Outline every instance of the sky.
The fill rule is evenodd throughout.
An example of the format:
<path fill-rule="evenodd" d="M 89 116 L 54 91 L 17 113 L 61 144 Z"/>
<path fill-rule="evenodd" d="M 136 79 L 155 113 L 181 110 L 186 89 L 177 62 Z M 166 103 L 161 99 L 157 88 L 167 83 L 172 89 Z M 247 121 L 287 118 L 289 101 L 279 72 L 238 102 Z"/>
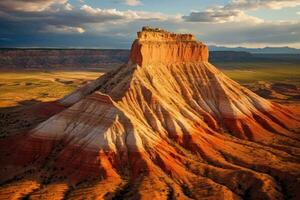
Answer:
<path fill-rule="evenodd" d="M 62 48 L 114 48 L 129 49 L 136 33 L 143 26 L 152 26 L 179 33 L 192 33 L 200 40 L 209 45 L 213 45 L 233 47 L 241 46 L 254 48 L 286 46 L 300 48 L 300 0 L 47 0 L 0 0 L 0 47 L 39 47 Z"/>

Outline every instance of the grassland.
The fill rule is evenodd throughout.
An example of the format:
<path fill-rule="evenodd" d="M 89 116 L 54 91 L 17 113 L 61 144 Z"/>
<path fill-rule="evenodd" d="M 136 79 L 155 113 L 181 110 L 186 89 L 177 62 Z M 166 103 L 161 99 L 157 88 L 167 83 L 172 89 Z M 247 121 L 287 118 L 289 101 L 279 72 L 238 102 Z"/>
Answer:
<path fill-rule="evenodd" d="M 255 83 L 259 81 L 264 81 L 272 83 L 276 83 L 276 82 L 293 84 L 299 86 L 300 84 L 300 63 L 292 63 L 278 62 L 280 63 L 272 62 L 238 62 L 240 63 L 234 62 L 218 62 L 214 63 L 217 67 L 222 69 L 223 72 L 231 78 L 237 81 L 242 84 L 251 84 Z"/>
<path fill-rule="evenodd" d="M 2 71 L 0 74 L 0 107 L 14 106 L 22 102 L 29 102 L 32 100 L 45 102 L 55 100 L 69 93 L 81 85 L 100 76 L 102 73 L 98 71 L 5 71 L 7 72 Z"/>

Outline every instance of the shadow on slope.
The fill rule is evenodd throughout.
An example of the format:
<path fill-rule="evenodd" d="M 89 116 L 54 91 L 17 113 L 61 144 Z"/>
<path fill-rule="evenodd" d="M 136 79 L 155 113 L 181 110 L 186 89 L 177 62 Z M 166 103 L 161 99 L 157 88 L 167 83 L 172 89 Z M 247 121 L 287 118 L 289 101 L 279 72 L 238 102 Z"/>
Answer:
<path fill-rule="evenodd" d="M 56 102 L 42 102 L 34 99 L 30 100 L 20 101 L 18 106 L 0 108 L 0 139 L 7 136 L 26 132 L 30 130 L 40 123 L 46 120 L 52 116 L 60 112 L 66 108 Z"/>

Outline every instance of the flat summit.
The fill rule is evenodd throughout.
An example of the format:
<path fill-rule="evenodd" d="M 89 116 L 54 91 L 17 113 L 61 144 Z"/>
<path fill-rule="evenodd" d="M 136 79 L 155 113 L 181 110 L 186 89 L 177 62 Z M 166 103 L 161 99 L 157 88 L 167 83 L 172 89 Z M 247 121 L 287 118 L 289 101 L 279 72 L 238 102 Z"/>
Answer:
<path fill-rule="evenodd" d="M 0 199 L 26 198 L 67 199 L 151 199 L 295 199 L 300 197 L 299 189 L 300 185 L 300 139 L 299 134 L 300 118 L 287 108 L 264 99 L 230 79 L 208 62 L 209 53 L 207 46 L 190 34 L 177 34 L 158 29 L 145 27 L 137 35 L 137 39 L 133 42 L 128 63 L 113 71 L 107 73 L 96 80 L 70 94 L 58 102 L 67 108 L 43 122 L 29 132 L 23 133 L 0 140 L 0 183 Z"/>

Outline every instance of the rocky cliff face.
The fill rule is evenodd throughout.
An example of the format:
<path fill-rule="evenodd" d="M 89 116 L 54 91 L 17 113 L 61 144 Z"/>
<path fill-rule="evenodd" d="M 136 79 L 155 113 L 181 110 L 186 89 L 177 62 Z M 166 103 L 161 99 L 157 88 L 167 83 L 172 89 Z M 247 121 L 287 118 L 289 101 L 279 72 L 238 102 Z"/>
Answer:
<path fill-rule="evenodd" d="M 164 31 L 159 31 L 145 30 L 147 31 L 138 32 L 138 39 L 135 40 L 132 46 L 129 60 L 133 63 L 136 63 L 141 66 L 144 65 L 167 64 L 176 63 L 201 62 L 201 61 L 208 62 L 208 50 L 207 46 L 200 42 L 196 40 L 194 36 L 190 34 L 176 34 Z"/>
<path fill-rule="evenodd" d="M 64 98 L 59 102 L 68 108 L 39 125 L 28 133 L 21 134 L 16 137 L 6 138 L 0 141 L 0 163 L 2 167 L 0 179 L 3 184 L 0 189 L 0 197 L 7 198 L 18 195 L 33 198 L 38 196 L 47 198 L 50 192 L 58 198 L 79 199 L 83 196 L 90 199 L 204 199 L 270 199 L 299 198 L 300 156 L 299 130 L 300 124 L 299 116 L 282 106 L 270 102 L 258 96 L 228 78 L 207 61 L 208 57 L 207 47 L 190 35 L 177 35 L 159 30 L 148 29 L 138 33 L 138 39 L 134 42 L 128 64 L 108 73 Z"/>

